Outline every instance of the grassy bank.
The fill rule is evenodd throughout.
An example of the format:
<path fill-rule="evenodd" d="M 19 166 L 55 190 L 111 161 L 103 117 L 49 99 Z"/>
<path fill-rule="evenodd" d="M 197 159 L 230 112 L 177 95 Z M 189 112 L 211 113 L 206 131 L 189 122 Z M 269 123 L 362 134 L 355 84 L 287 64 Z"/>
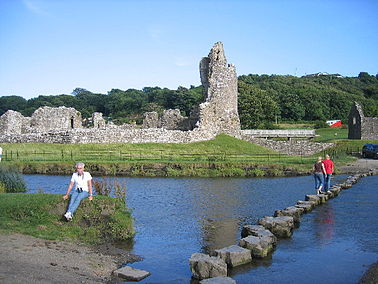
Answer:
<path fill-rule="evenodd" d="M 372 141 L 352 140 L 347 140 L 347 129 L 341 127 L 333 128 L 329 127 L 315 131 L 319 134 L 314 140 L 318 142 L 334 142 L 337 146 L 312 156 L 294 156 L 281 154 L 270 149 L 225 135 L 218 135 L 215 140 L 186 144 L 167 144 L 149 143 L 133 144 L 129 143 L 68 145 L 52 144 L 1 144 L 7 154 L 4 162 L 19 169 L 22 173 L 55 174 L 61 174 L 68 175 L 72 173 L 75 162 L 80 161 L 85 162 L 89 171 L 95 175 L 150 176 L 185 177 L 244 177 L 297 175 L 309 173 L 317 156 L 330 153 L 337 167 L 353 161 L 357 158 L 348 154 L 360 151 L 362 145 Z"/>
<path fill-rule="evenodd" d="M 65 222 L 63 215 L 68 205 L 68 201 L 63 201 L 62 195 L 43 194 L 2 193 L 0 196 L 0 230 L 7 232 L 15 232 L 34 236 L 40 238 L 52 240 L 75 240 L 90 244 L 101 243 L 107 241 L 111 241 L 126 240 L 132 238 L 134 234 L 132 217 L 125 207 L 125 203 L 119 199 L 102 196 L 97 196 L 91 201 L 85 199 L 79 207 L 72 222 Z"/>
<path fill-rule="evenodd" d="M 199 177 L 208 176 L 270 176 L 285 175 L 290 172 L 297 173 L 305 173 L 313 161 L 312 158 L 285 155 L 263 147 L 225 135 L 218 135 L 215 140 L 185 144 L 160 144 L 156 143 L 126 144 L 96 144 L 74 145 L 44 144 L 1 144 L 7 154 L 5 162 L 14 166 L 24 173 L 57 174 L 68 174 L 72 173 L 74 163 L 78 161 L 84 161 L 91 172 L 96 175 L 152 176 L 195 176 Z"/>

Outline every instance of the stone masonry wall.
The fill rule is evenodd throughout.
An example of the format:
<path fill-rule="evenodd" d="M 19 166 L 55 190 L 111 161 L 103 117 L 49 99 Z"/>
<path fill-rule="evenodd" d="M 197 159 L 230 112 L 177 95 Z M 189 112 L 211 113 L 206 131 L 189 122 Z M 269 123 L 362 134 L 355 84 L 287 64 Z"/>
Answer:
<path fill-rule="evenodd" d="M 100 143 L 189 143 L 214 139 L 215 137 L 212 132 L 200 131 L 196 129 L 192 131 L 168 130 L 160 128 L 138 129 L 123 129 L 119 127 L 114 128 L 98 129 L 77 129 L 62 131 L 39 132 L 15 135 L 10 134 L 0 135 L 0 143 L 48 143 L 71 144 Z"/>

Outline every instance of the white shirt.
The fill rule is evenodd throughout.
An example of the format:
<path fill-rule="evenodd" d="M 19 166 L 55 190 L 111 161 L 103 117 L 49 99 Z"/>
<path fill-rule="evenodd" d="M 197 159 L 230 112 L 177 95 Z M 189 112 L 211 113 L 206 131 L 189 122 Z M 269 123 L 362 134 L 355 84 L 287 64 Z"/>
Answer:
<path fill-rule="evenodd" d="M 70 182 L 74 182 L 76 187 L 75 188 L 75 189 L 80 188 L 84 189 L 82 190 L 88 192 L 88 181 L 93 179 L 90 173 L 88 172 L 84 172 L 82 176 L 79 176 L 77 172 L 73 173 L 73 174 Z"/>
<path fill-rule="evenodd" d="M 2 147 L 0 147 L 0 155 L 2 155 L 2 151 L 3 151 Z"/>

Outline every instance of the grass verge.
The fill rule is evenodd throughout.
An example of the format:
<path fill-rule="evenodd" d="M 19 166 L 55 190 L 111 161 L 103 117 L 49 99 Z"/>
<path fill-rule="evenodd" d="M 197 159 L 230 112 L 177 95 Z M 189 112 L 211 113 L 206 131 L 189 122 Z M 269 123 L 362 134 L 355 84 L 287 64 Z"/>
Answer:
<path fill-rule="evenodd" d="M 15 232 L 49 240 L 75 240 L 90 244 L 128 240 L 134 236 L 133 221 L 130 213 L 126 208 L 125 203 L 119 199 L 103 196 L 96 196 L 91 202 L 87 199 L 83 200 L 78 209 L 72 222 L 65 222 L 63 215 L 68 205 L 68 201 L 64 201 L 61 195 L 33 193 L 34 194 L 18 193 L 2 193 L 0 196 L 0 230 L 8 232 Z"/>

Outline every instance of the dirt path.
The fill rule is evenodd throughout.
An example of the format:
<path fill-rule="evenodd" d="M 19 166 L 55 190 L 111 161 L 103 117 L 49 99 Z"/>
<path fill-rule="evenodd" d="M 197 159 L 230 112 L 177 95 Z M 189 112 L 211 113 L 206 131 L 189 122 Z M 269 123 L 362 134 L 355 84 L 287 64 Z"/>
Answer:
<path fill-rule="evenodd" d="M 339 168 L 342 174 L 343 173 L 349 174 L 356 173 L 366 172 L 370 170 L 371 169 L 378 169 L 378 159 L 358 159 L 358 160 L 345 166 Z"/>
<path fill-rule="evenodd" d="M 110 254 L 104 254 L 93 248 L 78 244 L 69 242 L 43 240 L 29 236 L 18 234 L 0 234 L 0 282 L 3 283 L 72 283 L 105 283 L 111 281 L 111 272 L 119 267 L 120 262 L 136 261 L 135 256 L 129 255 L 122 250 L 112 249 L 101 246 L 100 250 L 108 250 Z"/>

